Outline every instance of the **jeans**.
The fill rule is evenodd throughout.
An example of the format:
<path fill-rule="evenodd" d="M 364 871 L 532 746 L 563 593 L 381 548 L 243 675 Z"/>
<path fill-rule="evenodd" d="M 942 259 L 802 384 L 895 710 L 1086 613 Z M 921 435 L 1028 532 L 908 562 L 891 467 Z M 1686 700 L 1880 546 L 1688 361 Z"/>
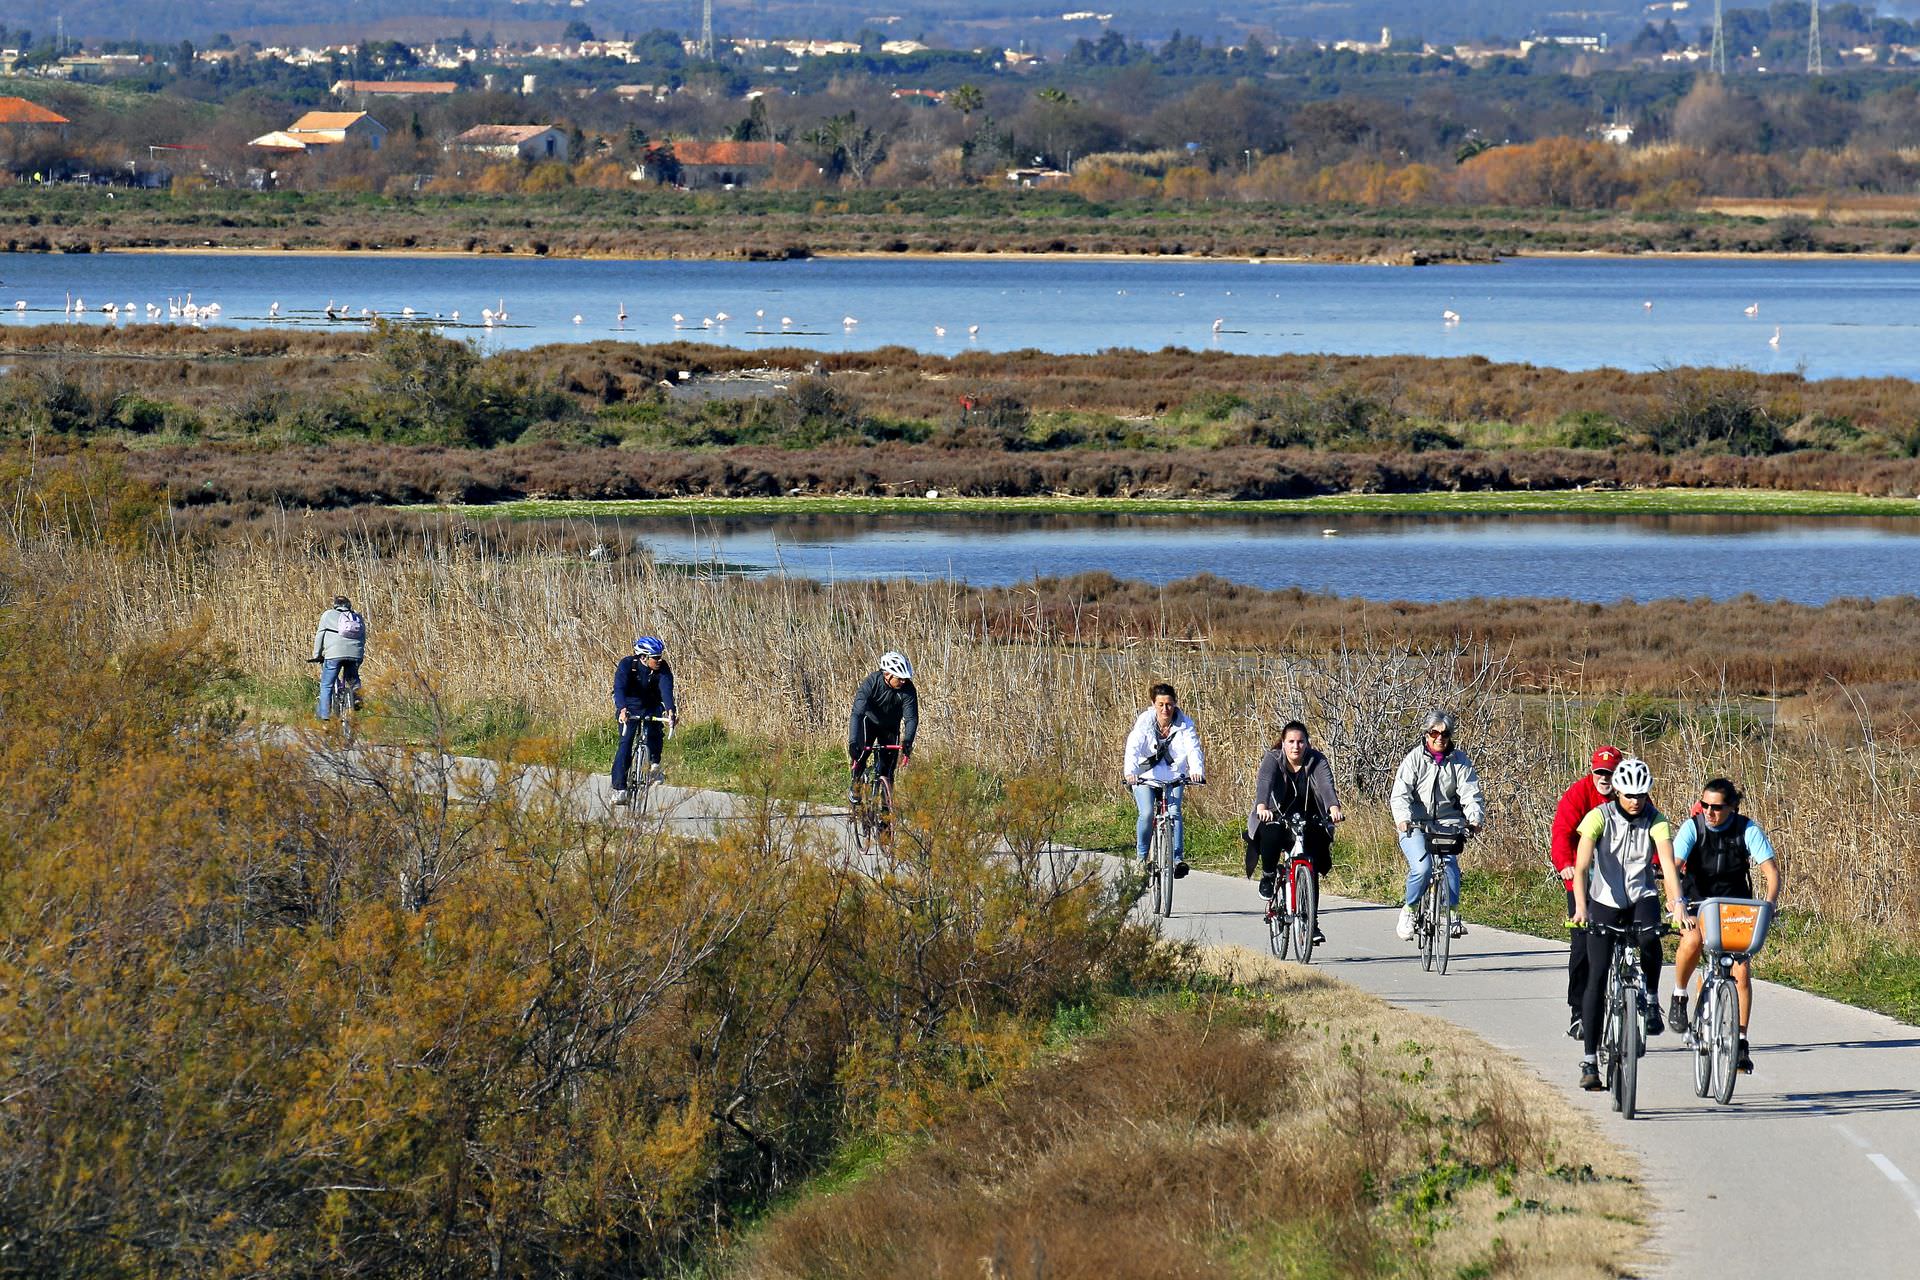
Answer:
<path fill-rule="evenodd" d="M 322 720 L 330 719 L 333 691 L 336 674 L 342 675 L 347 684 L 358 687 L 360 661 L 356 659 L 328 658 L 322 663 L 317 705 L 317 717 Z"/>
<path fill-rule="evenodd" d="M 624 790 L 631 758 L 636 730 L 644 725 L 646 746 L 650 759 L 656 764 L 660 762 L 663 745 L 663 727 L 658 721 L 635 716 L 621 724 L 621 734 L 610 777 L 615 791 Z M 658 712 L 646 712 L 648 716 L 662 714 Z"/>
<path fill-rule="evenodd" d="M 1429 855 L 1426 832 L 1417 827 L 1399 837 L 1400 848 L 1409 868 L 1405 884 L 1404 904 L 1410 907 L 1417 903 L 1427 887 L 1433 871 L 1434 859 Z M 1449 858 L 1445 865 L 1445 887 L 1447 906 L 1450 910 L 1458 905 L 1461 875 L 1457 858 Z"/>
<path fill-rule="evenodd" d="M 1157 807 L 1157 789 L 1142 783 L 1132 787 L 1138 810 L 1136 833 L 1137 855 L 1144 861 L 1148 857 Z M 1167 803 L 1171 815 L 1175 857 L 1182 858 L 1184 851 L 1184 833 L 1182 811 L 1183 785 L 1176 784 L 1166 787 Z"/>

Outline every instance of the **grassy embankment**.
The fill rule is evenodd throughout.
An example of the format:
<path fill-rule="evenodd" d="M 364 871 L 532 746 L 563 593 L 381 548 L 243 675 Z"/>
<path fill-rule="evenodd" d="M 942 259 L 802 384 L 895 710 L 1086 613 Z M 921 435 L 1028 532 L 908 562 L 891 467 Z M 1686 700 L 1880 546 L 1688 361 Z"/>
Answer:
<path fill-rule="evenodd" d="M 97 188 L 0 188 L 0 248 L 25 251 L 100 252 L 118 249 L 400 251 L 588 257 L 765 259 L 824 254 L 1057 253 L 1265 258 L 1305 257 L 1350 261 L 1484 261 L 1521 252 L 1752 253 L 1811 247 L 1834 253 L 1908 252 L 1915 236 L 1909 219 L 1880 224 L 1817 218 L 1784 243 L 1766 217 L 1683 211 L 1648 213 L 1509 208 L 1308 206 L 1263 203 L 1095 202 L 1067 193 L 1000 190 L 686 193 L 658 190 L 572 190 L 536 195 L 422 194 L 388 196 L 346 192 L 120 191 L 110 203 Z"/>

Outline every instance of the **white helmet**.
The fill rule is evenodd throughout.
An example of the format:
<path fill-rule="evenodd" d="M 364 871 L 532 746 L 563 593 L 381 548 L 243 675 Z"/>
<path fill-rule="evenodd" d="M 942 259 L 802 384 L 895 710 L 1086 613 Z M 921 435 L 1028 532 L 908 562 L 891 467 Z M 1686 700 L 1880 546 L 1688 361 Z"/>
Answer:
<path fill-rule="evenodd" d="M 905 655 L 897 651 L 888 651 L 879 659 L 879 668 L 882 673 L 904 680 L 913 680 L 913 671 L 910 663 Z"/>
<path fill-rule="evenodd" d="M 1642 760 L 1636 757 L 1628 757 L 1618 762 L 1613 772 L 1612 786 L 1616 793 L 1626 795 L 1646 795 L 1650 790 L 1652 781 L 1649 766 Z"/>

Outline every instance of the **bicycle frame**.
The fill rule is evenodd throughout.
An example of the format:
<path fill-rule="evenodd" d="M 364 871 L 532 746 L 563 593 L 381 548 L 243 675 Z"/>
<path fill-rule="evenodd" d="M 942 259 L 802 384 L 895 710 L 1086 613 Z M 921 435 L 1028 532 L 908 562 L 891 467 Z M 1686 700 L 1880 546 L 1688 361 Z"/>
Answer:
<path fill-rule="evenodd" d="M 1436 967 L 1443 976 L 1448 970 L 1452 941 L 1448 906 L 1445 899 L 1450 867 L 1457 865 L 1470 833 L 1466 827 L 1423 822 L 1418 827 L 1427 835 L 1430 866 L 1428 884 L 1415 905 L 1414 938 L 1421 950 L 1424 968 L 1430 971 Z"/>
<path fill-rule="evenodd" d="M 1672 930 L 1668 925 L 1619 925 L 1588 922 L 1587 929 L 1614 939 L 1604 1010 L 1605 1024 L 1599 1047 L 1601 1072 L 1613 1099 L 1613 1106 L 1627 1119 L 1633 1119 L 1636 1111 L 1638 1058 L 1644 1053 L 1646 992 L 1639 952 L 1641 943 L 1667 936 Z"/>
<path fill-rule="evenodd" d="M 1148 885 L 1153 913 L 1163 917 L 1171 917 L 1172 909 L 1175 851 L 1172 810 L 1169 801 L 1169 793 L 1176 787 L 1184 788 L 1192 782 L 1184 774 L 1174 779 L 1163 782 L 1143 777 L 1139 784 L 1154 792 L 1155 806 L 1147 869 Z"/>
<path fill-rule="evenodd" d="M 1302 964 L 1311 962 L 1317 916 L 1317 875 L 1305 842 L 1309 821 L 1306 815 L 1295 813 L 1271 820 L 1271 825 L 1284 825 L 1293 833 L 1292 847 L 1284 862 L 1276 867 L 1273 891 L 1269 898 L 1266 915 L 1270 933 L 1270 947 L 1278 958 L 1285 959 L 1290 946 Z M 1313 823 L 1331 833 L 1331 824 L 1317 816 Z"/>

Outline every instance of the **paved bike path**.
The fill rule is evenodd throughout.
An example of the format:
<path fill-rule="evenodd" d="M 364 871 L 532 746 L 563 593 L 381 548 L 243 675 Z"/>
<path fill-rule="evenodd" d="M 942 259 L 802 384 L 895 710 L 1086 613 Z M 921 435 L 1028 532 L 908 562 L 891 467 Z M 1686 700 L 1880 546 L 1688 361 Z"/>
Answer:
<path fill-rule="evenodd" d="M 1920 1028 L 1762 981 L 1757 982 L 1751 1044 L 1757 1071 L 1741 1078 L 1730 1106 L 1693 1096 L 1691 1058 L 1672 1031 L 1652 1040 L 1639 1069 L 1638 1118 L 1626 1122 L 1612 1111 L 1609 1096 L 1577 1089 L 1578 1044 L 1565 1036 L 1566 946 L 1470 923 L 1468 936 L 1455 940 L 1448 974 L 1426 972 L 1414 947 L 1393 935 L 1397 908 L 1327 896 L 1320 907 L 1328 944 L 1314 951 L 1314 966 L 1399 1005 L 1442 1017 L 1518 1057 L 1598 1119 L 1605 1132 L 1640 1158 L 1654 1205 L 1658 1275 L 1771 1277 L 1778 1275 L 1920 1278 Z M 1267 931 L 1253 882 L 1197 872 L 1178 882 L 1169 933 L 1196 941 L 1267 948 Z M 1662 1008 L 1672 990 L 1670 968 L 1663 976 Z"/>
<path fill-rule="evenodd" d="M 1606 1133 L 1640 1159 L 1653 1203 L 1655 1274 L 1666 1276 L 1845 1276 L 1852 1280 L 1920 1277 L 1920 1028 L 1763 981 L 1757 983 L 1752 1045 L 1757 1072 L 1741 1079 L 1730 1107 L 1693 1096 L 1690 1058 L 1672 1031 L 1651 1041 L 1639 1073 L 1638 1118 L 1626 1122 L 1612 1112 L 1607 1094 L 1587 1094 L 1575 1086 L 1579 1046 L 1565 1037 L 1565 945 L 1477 925 L 1455 942 L 1448 974 L 1426 973 L 1415 949 L 1392 934 L 1397 909 L 1328 895 L 1320 907 L 1328 944 L 1315 950 L 1314 966 L 1394 1003 L 1443 1018 L 1519 1058 L 1597 1119 Z M 1173 937 L 1266 949 L 1263 908 L 1251 881 L 1197 871 L 1176 883 L 1175 915 L 1163 925 Z M 751 801 L 735 794 L 659 786 L 650 798 L 648 818 L 672 829 L 701 830 L 751 812 Z M 578 777 L 574 791 L 584 812 L 601 815 L 614 812 L 605 776 Z M 484 773 L 496 766 L 476 760 L 462 762 Z M 1662 1005 L 1671 990 L 1670 969 L 1663 977 Z M 1120 860 L 1095 853 L 1116 870 Z"/>

